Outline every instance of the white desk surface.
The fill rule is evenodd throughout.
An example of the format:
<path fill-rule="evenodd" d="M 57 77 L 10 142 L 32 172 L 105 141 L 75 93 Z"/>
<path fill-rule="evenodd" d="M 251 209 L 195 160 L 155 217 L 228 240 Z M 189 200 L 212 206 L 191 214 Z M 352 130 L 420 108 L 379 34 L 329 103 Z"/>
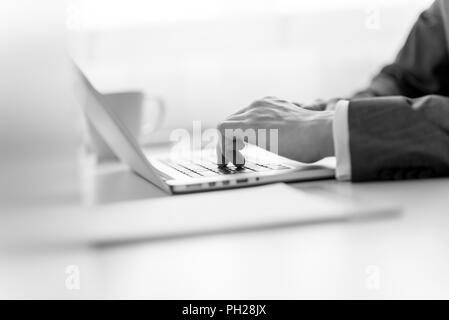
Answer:
<path fill-rule="evenodd" d="M 386 201 L 400 206 L 403 210 L 400 216 L 363 222 L 343 222 L 249 232 L 218 234 L 100 247 L 85 246 L 23 249 L 7 253 L 1 261 L 0 296 L 7 298 L 115 298 L 182 299 L 289 299 L 314 298 L 449 298 L 449 178 L 432 180 L 353 184 L 330 180 L 291 184 L 296 188 L 323 193 L 323 188 L 349 197 L 379 201 Z M 107 204 L 169 196 L 119 165 L 111 165 L 86 173 L 83 179 L 83 200 L 89 204 Z M 80 290 L 66 289 L 66 268 L 69 264 L 79 267 Z"/>

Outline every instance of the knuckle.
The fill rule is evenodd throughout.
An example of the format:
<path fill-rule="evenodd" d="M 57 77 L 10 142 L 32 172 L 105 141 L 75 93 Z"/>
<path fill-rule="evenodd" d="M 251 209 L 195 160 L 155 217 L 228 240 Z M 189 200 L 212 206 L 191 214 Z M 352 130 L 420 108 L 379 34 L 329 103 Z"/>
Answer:
<path fill-rule="evenodd" d="M 252 102 L 250 106 L 252 108 L 258 108 L 262 106 L 266 105 L 267 102 L 266 101 L 263 97 L 262 99 L 258 99 Z"/>
<path fill-rule="evenodd" d="M 217 130 L 220 132 L 224 132 L 225 128 L 226 130 L 227 128 L 226 122 L 222 122 L 217 125 Z"/>

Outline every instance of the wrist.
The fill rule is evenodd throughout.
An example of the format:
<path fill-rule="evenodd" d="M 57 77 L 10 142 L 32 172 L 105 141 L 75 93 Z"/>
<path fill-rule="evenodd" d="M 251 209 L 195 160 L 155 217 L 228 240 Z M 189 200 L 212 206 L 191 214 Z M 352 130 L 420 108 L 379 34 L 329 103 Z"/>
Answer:
<path fill-rule="evenodd" d="M 322 158 L 334 156 L 335 155 L 335 151 L 333 135 L 333 127 L 334 115 L 334 111 L 328 111 L 330 112 L 326 112 L 323 114 L 322 139 Z"/>

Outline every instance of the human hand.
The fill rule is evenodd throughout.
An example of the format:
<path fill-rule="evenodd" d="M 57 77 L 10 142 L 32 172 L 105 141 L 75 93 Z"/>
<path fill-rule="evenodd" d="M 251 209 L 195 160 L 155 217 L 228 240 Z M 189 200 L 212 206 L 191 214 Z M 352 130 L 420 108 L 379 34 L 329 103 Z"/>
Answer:
<path fill-rule="evenodd" d="M 244 166 L 244 157 L 240 151 L 244 148 L 246 141 L 272 151 L 277 149 L 279 155 L 301 162 L 309 163 L 317 161 L 325 157 L 334 155 L 332 128 L 334 111 L 316 111 L 303 108 L 297 104 L 272 97 L 267 97 L 263 99 L 257 100 L 247 107 L 230 116 L 218 125 L 218 129 L 222 136 L 221 142 L 217 146 L 217 159 L 219 165 L 226 165 L 230 162 L 237 166 Z M 270 130 L 277 130 L 277 141 L 273 141 L 269 136 L 264 136 L 263 129 L 267 130 L 265 134 L 270 135 Z M 262 139 L 260 134 L 262 131 Z"/>

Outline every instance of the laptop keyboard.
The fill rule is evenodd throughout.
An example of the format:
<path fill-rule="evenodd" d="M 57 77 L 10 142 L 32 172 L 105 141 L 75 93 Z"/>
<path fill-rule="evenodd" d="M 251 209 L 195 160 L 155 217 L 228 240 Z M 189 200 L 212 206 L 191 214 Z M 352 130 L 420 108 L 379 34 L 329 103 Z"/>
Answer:
<path fill-rule="evenodd" d="M 269 171 L 274 170 L 284 170 L 292 168 L 283 164 L 275 163 L 269 164 L 271 163 L 260 163 L 252 162 L 247 160 L 244 167 L 238 168 L 234 166 L 230 166 L 222 168 L 219 168 L 215 162 L 205 160 L 191 161 L 184 161 L 174 162 L 167 159 L 164 163 L 174 169 L 190 177 L 197 177 L 201 176 L 206 177 L 235 174 L 249 173 Z"/>

